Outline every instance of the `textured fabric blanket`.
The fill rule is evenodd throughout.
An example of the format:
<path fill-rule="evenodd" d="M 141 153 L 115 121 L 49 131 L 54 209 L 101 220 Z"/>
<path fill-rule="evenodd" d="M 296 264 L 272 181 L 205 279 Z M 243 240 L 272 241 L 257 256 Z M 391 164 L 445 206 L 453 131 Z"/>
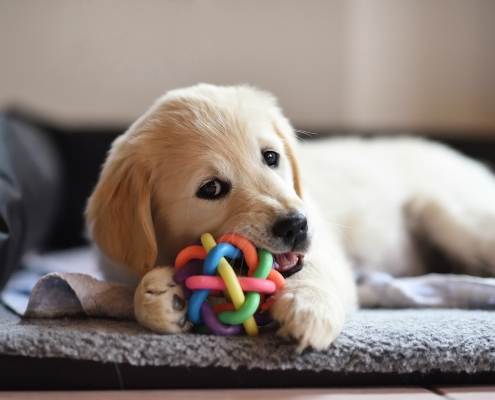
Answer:
<path fill-rule="evenodd" d="M 105 317 L 119 319 L 134 319 L 133 304 L 134 291 L 129 287 L 113 283 L 103 282 L 84 274 L 74 273 L 50 273 L 41 278 L 37 283 L 32 291 L 24 317 L 31 318 L 55 318 L 73 316 Z"/>
<path fill-rule="evenodd" d="M 360 274 L 358 282 L 360 305 L 365 308 L 432 308 L 495 309 L 495 278 L 480 278 L 463 275 L 447 275 L 433 274 L 412 278 L 394 278 L 384 273 L 373 272 Z M 41 278 L 34 287 L 24 316 L 30 318 L 50 318 L 86 315 L 92 317 L 107 317 L 121 319 L 133 319 L 133 290 L 127 286 L 101 281 L 84 274 L 74 273 L 50 273 Z"/>
<path fill-rule="evenodd" d="M 380 272 L 371 272 L 359 271 L 357 277 L 359 299 L 361 307 L 366 308 L 447 308 L 480 309 L 495 310 L 495 278 L 482 278 L 465 275 L 445 274 L 429 274 L 417 277 L 395 278 L 388 274 Z"/>

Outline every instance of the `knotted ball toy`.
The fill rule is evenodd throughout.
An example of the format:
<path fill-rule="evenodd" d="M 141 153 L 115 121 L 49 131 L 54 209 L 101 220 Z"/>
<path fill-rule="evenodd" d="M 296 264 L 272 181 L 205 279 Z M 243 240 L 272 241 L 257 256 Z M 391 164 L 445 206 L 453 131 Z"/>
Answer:
<path fill-rule="evenodd" d="M 270 321 L 269 312 L 273 298 L 265 299 L 266 295 L 272 294 L 285 286 L 285 281 L 281 274 L 273 268 L 273 257 L 269 251 L 261 249 L 258 254 L 253 244 L 243 237 L 233 233 L 229 233 L 219 238 L 216 242 L 210 234 L 206 233 L 201 236 L 201 245 L 188 246 L 178 254 L 175 263 L 176 272 L 174 278 L 177 283 L 181 285 L 185 296 L 189 301 L 187 311 L 187 319 L 196 326 L 204 326 L 214 333 L 224 336 L 236 335 L 242 332 L 242 326 L 248 335 L 258 335 L 258 325 L 264 325 Z M 232 267 L 224 257 L 231 259 L 243 258 L 248 267 L 248 277 L 237 277 Z M 222 290 L 227 302 L 219 304 L 213 308 L 207 301 L 207 296 L 222 296 Z M 199 274 L 202 268 L 202 275 Z"/>

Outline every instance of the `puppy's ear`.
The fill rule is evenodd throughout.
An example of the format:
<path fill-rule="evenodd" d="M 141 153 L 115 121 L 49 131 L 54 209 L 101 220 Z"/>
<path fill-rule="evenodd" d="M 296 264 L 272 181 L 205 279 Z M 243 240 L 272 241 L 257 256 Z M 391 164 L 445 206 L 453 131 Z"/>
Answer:
<path fill-rule="evenodd" d="M 295 153 L 294 149 L 295 145 L 295 140 L 293 136 L 288 137 L 290 135 L 284 132 L 288 129 L 291 132 L 293 132 L 292 127 L 288 123 L 283 125 L 286 129 L 280 128 L 276 123 L 272 123 L 276 132 L 283 142 L 285 152 L 288 158 L 291 165 L 293 177 L 293 185 L 296 193 L 302 200 L 302 193 L 300 173 L 299 167 Z"/>
<path fill-rule="evenodd" d="M 130 157 L 126 157 L 120 152 L 112 151 L 102 171 L 99 182 L 88 202 L 86 210 L 86 218 L 88 226 L 91 230 L 93 239 L 104 253 L 113 260 L 128 267 L 134 272 L 140 275 L 144 275 L 154 267 L 157 255 L 156 240 L 152 221 L 150 203 L 149 175 L 142 164 Z M 122 156 L 117 158 L 115 154 L 119 154 Z"/>

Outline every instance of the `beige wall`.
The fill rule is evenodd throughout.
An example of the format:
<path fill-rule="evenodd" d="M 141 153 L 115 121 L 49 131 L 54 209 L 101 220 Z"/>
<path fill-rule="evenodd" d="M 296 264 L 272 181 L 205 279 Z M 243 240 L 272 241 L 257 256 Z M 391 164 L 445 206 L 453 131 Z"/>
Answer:
<path fill-rule="evenodd" d="M 336 1 L 252 0 L 247 1 L 179 0 L 40 1 L 0 0 L 0 109 L 16 104 L 71 125 L 127 124 L 143 112 L 155 98 L 169 89 L 201 82 L 222 84 L 249 83 L 273 91 L 280 99 L 286 113 L 297 127 L 307 129 L 424 129 L 487 132 L 495 132 L 495 0 L 358 0 Z"/>

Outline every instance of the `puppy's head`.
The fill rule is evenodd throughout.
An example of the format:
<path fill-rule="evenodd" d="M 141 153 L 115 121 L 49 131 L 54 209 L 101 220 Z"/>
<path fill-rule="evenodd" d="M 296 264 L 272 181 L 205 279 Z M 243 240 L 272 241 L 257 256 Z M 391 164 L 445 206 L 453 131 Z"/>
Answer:
<path fill-rule="evenodd" d="M 249 239 L 259 248 L 266 248 L 274 254 L 282 272 L 301 265 L 304 252 L 309 248 L 311 236 L 302 198 L 298 169 L 293 150 L 295 143 L 293 129 L 270 94 L 247 87 L 219 87 L 208 85 L 200 85 L 170 92 L 163 97 L 123 135 L 115 141 L 104 166 L 98 184 L 89 200 L 87 208 L 87 221 L 94 240 L 108 257 L 143 275 L 156 265 L 171 265 L 180 250 L 196 241 L 202 233 L 208 232 L 217 237 L 229 232 L 235 232 Z"/>

